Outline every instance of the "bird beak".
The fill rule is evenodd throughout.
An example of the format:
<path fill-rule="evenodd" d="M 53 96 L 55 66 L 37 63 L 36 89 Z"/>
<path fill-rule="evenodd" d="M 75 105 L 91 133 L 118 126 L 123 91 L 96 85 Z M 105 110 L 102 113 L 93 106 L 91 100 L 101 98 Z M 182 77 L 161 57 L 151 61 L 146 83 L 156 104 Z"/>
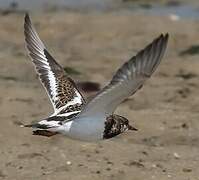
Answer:
<path fill-rule="evenodd" d="M 138 131 L 138 129 L 130 125 L 129 126 L 128 128 L 129 130 Z"/>

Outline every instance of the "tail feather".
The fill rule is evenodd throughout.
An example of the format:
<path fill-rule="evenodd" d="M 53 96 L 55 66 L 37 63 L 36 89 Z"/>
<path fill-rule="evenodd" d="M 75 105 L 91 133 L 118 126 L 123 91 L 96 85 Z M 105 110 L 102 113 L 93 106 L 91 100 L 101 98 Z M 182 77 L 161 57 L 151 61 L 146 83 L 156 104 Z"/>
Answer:
<path fill-rule="evenodd" d="M 38 135 L 43 136 L 50 137 L 54 135 L 58 134 L 58 132 L 54 132 L 46 130 L 35 130 L 34 132 L 33 130 L 33 135 Z"/>
<path fill-rule="evenodd" d="M 45 130 L 53 128 L 57 128 L 61 125 L 63 125 L 59 122 L 61 121 L 49 121 L 48 119 L 46 120 L 42 120 L 36 123 L 29 124 L 25 125 L 21 125 L 21 127 L 29 127 L 35 129 Z"/>
<path fill-rule="evenodd" d="M 55 130 L 61 125 L 59 121 L 53 121 L 43 120 L 41 121 L 40 121 L 36 123 L 24 125 L 25 124 L 21 124 L 20 127 L 24 127 L 33 128 L 33 135 L 37 135 L 49 137 L 55 135 L 59 133 Z"/>

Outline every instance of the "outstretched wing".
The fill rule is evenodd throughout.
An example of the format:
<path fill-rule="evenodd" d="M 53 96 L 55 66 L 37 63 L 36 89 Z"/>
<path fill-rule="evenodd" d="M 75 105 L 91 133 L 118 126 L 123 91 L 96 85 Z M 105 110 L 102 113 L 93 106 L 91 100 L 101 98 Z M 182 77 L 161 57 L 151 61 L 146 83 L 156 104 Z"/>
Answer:
<path fill-rule="evenodd" d="M 33 26 L 30 19 L 27 13 L 25 17 L 24 30 L 26 46 L 29 52 L 29 54 L 35 66 L 37 72 L 41 81 L 47 92 L 54 108 L 54 114 L 61 114 L 70 115 L 79 113 L 82 108 L 83 103 L 84 105 L 84 100 L 82 96 L 76 87 L 74 82 L 66 74 L 63 69 L 48 52 L 40 39 Z"/>
<path fill-rule="evenodd" d="M 80 115 L 81 116 L 95 115 L 96 116 L 102 114 L 109 115 L 113 113 L 113 112 L 120 103 L 128 97 L 133 94 L 139 89 L 141 88 L 146 79 L 150 77 L 155 70 L 159 64 L 164 54 L 167 45 L 168 39 L 168 34 L 164 35 L 161 35 L 137 54 L 137 55 L 133 57 L 120 68 L 113 77 L 110 83 L 106 86 L 92 99 L 85 106 Z"/>

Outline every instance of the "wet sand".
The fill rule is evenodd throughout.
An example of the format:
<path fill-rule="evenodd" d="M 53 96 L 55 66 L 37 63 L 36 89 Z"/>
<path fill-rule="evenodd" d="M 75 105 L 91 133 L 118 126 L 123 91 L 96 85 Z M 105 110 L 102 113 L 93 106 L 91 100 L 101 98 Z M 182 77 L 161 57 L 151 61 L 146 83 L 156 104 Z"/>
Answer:
<path fill-rule="evenodd" d="M 52 110 L 49 100 L 35 73 L 34 68 L 27 56 L 24 45 L 23 26 L 23 14 L 10 14 L 6 16 L 0 16 L 0 88 L 0 117 L 1 121 L 0 130 L 0 179 L 19 180 L 23 179 L 32 180 L 51 180 L 55 179 L 64 180 L 122 180 L 165 180 L 169 179 L 178 180 L 194 180 L 199 178 L 199 168 L 199 98 L 198 93 L 199 83 L 199 55 L 188 55 L 180 56 L 179 54 L 191 46 L 199 44 L 199 25 L 198 20 L 187 19 L 178 21 L 173 21 L 166 17 L 145 16 L 140 14 L 111 12 L 101 13 L 80 13 L 62 11 L 62 12 L 51 12 L 43 14 L 31 14 L 32 19 L 41 37 L 51 53 L 62 66 L 70 66 L 80 71 L 81 75 L 71 76 L 76 80 L 88 80 L 99 82 L 102 86 L 110 79 L 117 68 L 149 43 L 161 33 L 169 32 L 170 36 L 169 45 L 165 56 L 158 69 L 152 77 L 136 95 L 130 98 L 117 109 L 117 113 L 126 117 L 140 130 L 136 132 L 129 132 L 112 139 L 95 143 L 89 143 L 72 140 L 60 135 L 50 138 L 32 136 L 30 130 L 18 127 L 17 122 L 29 123 L 43 118 L 49 115 Z"/>

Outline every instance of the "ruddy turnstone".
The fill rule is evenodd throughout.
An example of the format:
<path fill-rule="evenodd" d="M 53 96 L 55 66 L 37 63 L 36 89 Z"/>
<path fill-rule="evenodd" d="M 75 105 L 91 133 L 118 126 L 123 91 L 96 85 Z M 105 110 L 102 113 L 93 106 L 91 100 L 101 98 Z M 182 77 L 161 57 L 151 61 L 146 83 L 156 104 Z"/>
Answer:
<path fill-rule="evenodd" d="M 24 26 L 25 42 L 30 56 L 35 66 L 40 79 L 48 94 L 54 109 L 54 112 L 51 116 L 40 121 L 29 125 L 24 125 L 24 127 L 32 127 L 34 136 L 35 135 L 51 136 L 60 133 L 74 139 L 89 141 L 93 141 L 111 138 L 128 130 L 138 130 L 130 125 L 128 119 L 113 113 L 120 103 L 130 96 L 134 94 L 137 90 L 141 88 L 146 79 L 150 77 L 160 63 L 166 49 L 168 40 L 168 34 L 162 34 L 128 61 L 121 67 L 117 71 L 108 85 L 107 85 L 90 100 L 86 102 L 77 88 L 74 82 L 65 72 L 62 68 L 49 53 L 40 39 L 32 24 L 28 14 L 26 14 Z"/>

